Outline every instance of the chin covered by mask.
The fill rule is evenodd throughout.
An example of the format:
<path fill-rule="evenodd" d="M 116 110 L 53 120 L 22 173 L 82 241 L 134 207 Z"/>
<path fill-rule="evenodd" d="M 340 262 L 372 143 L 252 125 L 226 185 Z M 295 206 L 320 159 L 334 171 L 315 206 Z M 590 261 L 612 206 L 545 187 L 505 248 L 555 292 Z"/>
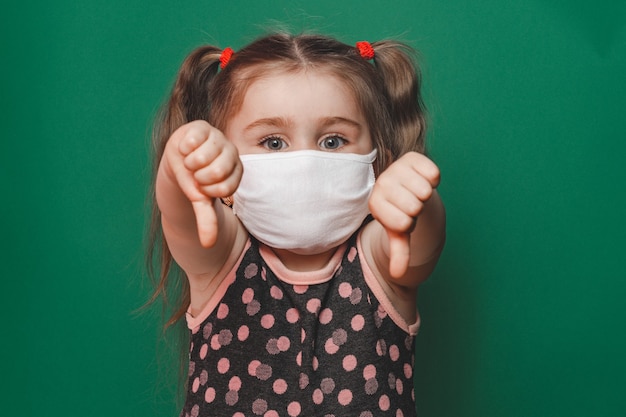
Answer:
<path fill-rule="evenodd" d="M 244 171 L 241 182 L 234 196 L 233 210 L 251 235 L 271 248 L 288 250 L 298 254 L 318 254 L 338 246 L 347 240 L 360 226 L 369 213 L 368 200 L 375 181 L 373 163 L 376 157 L 376 150 L 366 155 L 310 150 L 241 155 Z"/>

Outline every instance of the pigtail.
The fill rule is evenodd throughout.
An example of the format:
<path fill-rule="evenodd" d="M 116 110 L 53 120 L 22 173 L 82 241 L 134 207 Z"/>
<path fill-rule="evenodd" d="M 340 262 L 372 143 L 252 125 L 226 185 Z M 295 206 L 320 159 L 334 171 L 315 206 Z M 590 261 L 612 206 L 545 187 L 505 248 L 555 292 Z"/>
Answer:
<path fill-rule="evenodd" d="M 147 273 L 153 284 L 154 291 L 148 305 L 162 297 L 164 308 L 167 308 L 171 297 L 176 310 L 170 313 L 164 311 L 169 317 L 166 321 L 166 328 L 174 324 L 184 315 L 189 303 L 189 288 L 188 283 L 175 263 L 168 248 L 161 229 L 160 212 L 157 205 L 154 187 L 159 163 L 163 155 L 167 141 L 175 130 L 189 122 L 202 119 L 207 121 L 210 108 L 209 93 L 219 69 L 221 49 L 211 46 L 203 46 L 192 51 L 182 64 L 168 100 L 156 121 L 152 134 L 153 150 L 153 159 L 152 188 L 150 198 L 151 213 L 146 254 Z M 170 292 L 176 293 L 170 297 Z"/>
<path fill-rule="evenodd" d="M 387 93 L 391 120 L 397 136 L 398 148 L 398 154 L 392 156 L 393 161 L 408 151 L 425 152 L 425 134 L 426 130 L 425 113 L 425 108 L 420 95 L 421 81 L 421 75 L 412 49 L 406 45 L 395 41 L 381 41 L 372 44 L 375 52 L 374 62 L 376 68 L 381 75 Z"/>

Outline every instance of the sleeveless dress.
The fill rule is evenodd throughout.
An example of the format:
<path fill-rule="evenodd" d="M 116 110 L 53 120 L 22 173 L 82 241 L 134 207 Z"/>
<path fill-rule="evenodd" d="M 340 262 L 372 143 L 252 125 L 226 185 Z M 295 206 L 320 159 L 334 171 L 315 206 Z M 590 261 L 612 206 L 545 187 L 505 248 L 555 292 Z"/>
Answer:
<path fill-rule="evenodd" d="M 312 274 L 294 272 L 286 269 L 271 250 L 251 237 L 238 264 L 224 280 L 213 298 L 197 317 L 186 316 L 191 333 L 187 394 L 181 417 L 307 416 L 404 417 L 416 416 L 413 380 L 414 349 L 412 344 L 420 322 L 416 312 L 416 322 L 409 326 L 393 307 L 360 254 L 360 245 L 356 234 L 338 250 L 325 269 Z"/>

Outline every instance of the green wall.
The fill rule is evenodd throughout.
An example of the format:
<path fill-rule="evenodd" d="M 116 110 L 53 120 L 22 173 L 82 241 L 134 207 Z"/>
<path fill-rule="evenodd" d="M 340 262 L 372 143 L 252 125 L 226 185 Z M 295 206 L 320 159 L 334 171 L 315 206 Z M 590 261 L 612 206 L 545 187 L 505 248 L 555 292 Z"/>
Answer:
<path fill-rule="evenodd" d="M 419 293 L 423 324 L 417 343 L 416 373 L 418 410 L 425 417 L 522 416 L 622 416 L 626 407 L 626 288 L 624 204 L 626 200 L 626 3 L 617 0 L 425 1 L 183 1 L 87 0 L 4 4 L 0 20 L 2 41 L 0 187 L 1 285 L 0 306 L 4 322 L 1 340 L 1 416 L 177 416 L 170 383 L 164 382 L 166 361 L 156 359 L 159 331 L 158 309 L 139 316 L 131 314 L 146 298 L 149 290 L 142 282 L 142 233 L 145 220 L 144 198 L 149 178 L 148 135 L 152 119 L 186 53 L 205 41 L 238 48 L 278 20 L 297 30 L 313 29 L 339 36 L 349 42 L 399 36 L 422 51 L 425 97 L 431 114 L 430 151 L 444 173 L 440 189 L 448 209 L 448 242 L 437 271 Z"/>

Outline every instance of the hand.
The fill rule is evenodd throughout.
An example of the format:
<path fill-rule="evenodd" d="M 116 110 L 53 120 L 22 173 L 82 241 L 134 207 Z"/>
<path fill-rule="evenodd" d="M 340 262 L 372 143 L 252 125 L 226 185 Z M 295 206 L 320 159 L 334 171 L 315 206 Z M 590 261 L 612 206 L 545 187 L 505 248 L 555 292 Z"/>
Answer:
<path fill-rule="evenodd" d="M 215 199 L 229 197 L 234 193 L 240 182 L 243 170 L 236 147 L 217 129 L 203 121 L 194 121 L 178 129 L 170 139 L 172 147 L 169 151 L 175 154 L 170 161 L 170 167 L 181 190 L 190 201 L 195 215 L 199 239 L 203 247 L 212 247 L 217 240 L 218 226 L 218 221 L 215 209 Z"/>
<path fill-rule="evenodd" d="M 380 222 L 386 231 L 389 239 L 389 274 L 395 278 L 400 278 L 407 272 L 410 260 L 410 235 L 416 225 L 417 217 L 422 211 L 439 183 L 440 177 L 439 169 L 432 161 L 422 154 L 411 152 L 404 155 L 388 167 L 384 172 L 380 174 L 374 186 L 369 202 L 370 211 L 376 220 Z"/>

